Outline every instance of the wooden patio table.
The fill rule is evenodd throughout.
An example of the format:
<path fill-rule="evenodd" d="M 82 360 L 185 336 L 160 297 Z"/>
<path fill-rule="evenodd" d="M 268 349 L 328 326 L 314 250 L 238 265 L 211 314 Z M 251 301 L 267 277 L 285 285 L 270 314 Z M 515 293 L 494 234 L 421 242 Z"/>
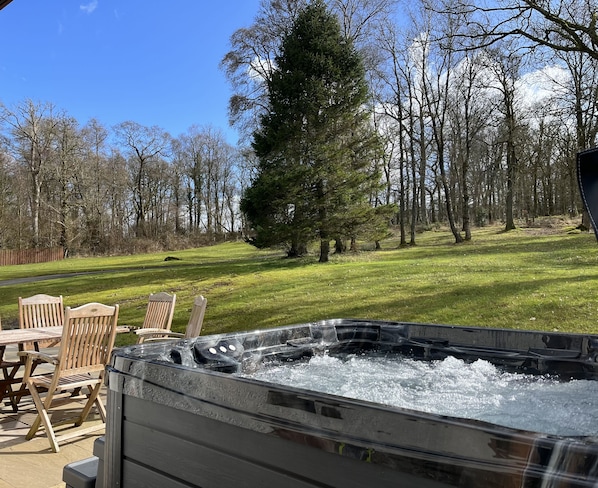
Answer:
<path fill-rule="evenodd" d="M 51 327 L 37 327 L 25 329 L 6 329 L 0 330 L 0 358 L 2 358 L 7 346 L 13 345 L 17 345 L 19 351 L 23 351 L 26 344 L 30 344 L 37 345 L 38 342 L 52 340 L 58 343 L 62 337 L 63 326 L 53 326 Z M 0 404 L 6 396 L 10 396 L 10 401 L 15 411 L 17 406 L 18 401 L 24 392 L 19 392 L 16 404 L 11 394 L 11 384 L 21 383 L 21 378 L 17 380 L 16 375 L 17 371 L 24 365 L 24 361 L 15 361 L 12 368 L 8 368 L 4 374 L 0 375 Z M 117 326 L 117 333 L 126 333 L 130 331 L 130 328 L 125 326 Z"/>

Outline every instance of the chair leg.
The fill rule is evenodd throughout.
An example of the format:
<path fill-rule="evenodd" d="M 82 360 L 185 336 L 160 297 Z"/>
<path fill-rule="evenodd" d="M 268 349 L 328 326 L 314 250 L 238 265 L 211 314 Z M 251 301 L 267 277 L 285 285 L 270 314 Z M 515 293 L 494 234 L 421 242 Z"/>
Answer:
<path fill-rule="evenodd" d="M 2 371 L 2 377 L 0 380 L 0 404 L 5 397 L 9 397 L 7 404 L 10 403 L 14 412 L 17 412 L 17 406 L 14 398 L 15 394 L 12 385 L 20 382 L 20 380 L 16 378 L 16 374 L 21 365 L 21 363 L 8 362 L 4 361 L 4 355 L 6 351 L 6 346 L 0 346 L 0 362 L 4 365 L 0 368 Z"/>
<path fill-rule="evenodd" d="M 59 452 L 59 448 L 55 433 L 52 427 L 48 411 L 51 405 L 54 392 L 49 390 L 43 401 L 37 388 L 32 382 L 28 382 L 29 390 L 34 401 L 38 414 L 29 431 L 26 436 L 27 440 L 33 439 L 42 422 L 53 452 Z"/>
<path fill-rule="evenodd" d="M 103 422 L 106 423 L 106 421 L 107 415 L 105 406 L 99 396 L 96 399 L 95 403 L 97 407 L 100 414 L 100 416 Z"/>
<path fill-rule="evenodd" d="M 21 397 L 17 397 L 17 393 L 12 389 L 12 385 L 21 382 L 21 380 L 16 378 L 16 374 L 19 369 L 21 365 L 17 363 L 17 365 L 5 367 L 2 367 L 3 381 L 2 379 L 3 388 L 0 392 L 0 402 L 6 397 L 8 397 L 8 401 L 11 405 L 14 412 L 17 412 L 18 408 L 18 401 Z"/>
<path fill-rule="evenodd" d="M 13 394 L 13 398 L 15 406 L 14 407 L 16 413 L 19 404 L 22 397 L 28 395 L 29 393 L 27 386 L 24 382 L 21 382 L 20 388 L 15 392 Z M 37 366 L 40 364 L 40 361 L 34 361 L 31 368 L 30 375 L 33 375 Z"/>
<path fill-rule="evenodd" d="M 94 404 L 96 404 L 100 411 L 100 416 L 105 424 L 105 410 L 101 401 L 98 396 L 103 383 L 99 382 L 93 386 L 93 389 L 90 384 L 88 387 L 90 393 L 89 393 L 87 401 L 82 411 L 75 424 L 76 426 L 80 426 L 84 422 L 88 416 Z"/>

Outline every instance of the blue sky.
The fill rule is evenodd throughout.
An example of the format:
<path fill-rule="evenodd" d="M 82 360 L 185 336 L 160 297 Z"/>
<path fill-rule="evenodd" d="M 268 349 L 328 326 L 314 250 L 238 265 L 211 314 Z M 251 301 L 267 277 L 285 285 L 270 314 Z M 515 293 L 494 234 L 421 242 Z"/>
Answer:
<path fill-rule="evenodd" d="M 237 134 L 228 127 L 227 104 L 232 91 L 219 65 L 223 56 L 230 48 L 230 36 L 237 29 L 251 25 L 258 11 L 260 0 L 173 0 L 169 1 L 137 0 L 14 0 L 0 12 L 0 30 L 3 40 L 0 52 L 0 101 L 9 107 L 28 98 L 38 102 L 50 102 L 84 124 L 91 118 L 95 118 L 108 127 L 129 120 L 148 126 L 158 125 L 176 137 L 194 124 L 222 129 L 230 143 L 237 143 Z"/>

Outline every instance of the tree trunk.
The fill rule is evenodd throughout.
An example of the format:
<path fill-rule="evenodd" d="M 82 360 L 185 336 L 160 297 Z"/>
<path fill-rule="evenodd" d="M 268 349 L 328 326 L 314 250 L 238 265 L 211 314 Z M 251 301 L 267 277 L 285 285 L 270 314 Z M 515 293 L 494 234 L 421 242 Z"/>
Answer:
<path fill-rule="evenodd" d="M 513 209 L 514 193 L 514 184 L 515 162 L 515 154 L 514 156 L 515 148 L 511 141 L 507 141 L 507 168 L 506 191 L 506 221 L 505 230 L 507 231 L 515 229 Z"/>
<path fill-rule="evenodd" d="M 455 220 L 451 199 L 451 195 L 449 186 L 447 182 L 446 171 L 444 165 L 444 160 L 441 151 L 439 151 L 439 159 L 438 163 L 440 171 L 445 200 L 446 204 L 447 218 L 449 222 L 450 228 L 453 235 L 456 243 L 462 243 L 463 239 L 456 225 Z"/>
<path fill-rule="evenodd" d="M 330 242 L 327 238 L 322 238 L 320 241 L 320 254 L 319 261 L 320 263 L 324 263 L 329 261 Z"/>
<path fill-rule="evenodd" d="M 304 256 L 307 252 L 307 244 L 298 239 L 293 239 L 291 246 L 287 254 L 288 257 L 293 258 Z"/>

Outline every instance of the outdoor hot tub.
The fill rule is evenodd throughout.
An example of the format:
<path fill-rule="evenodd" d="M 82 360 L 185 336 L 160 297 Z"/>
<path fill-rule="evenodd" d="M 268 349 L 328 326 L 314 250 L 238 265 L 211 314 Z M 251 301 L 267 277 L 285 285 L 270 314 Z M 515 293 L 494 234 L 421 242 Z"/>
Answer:
<path fill-rule="evenodd" d="M 598 487 L 598 336 L 350 319 L 334 319 L 267 330 L 201 337 L 195 339 L 126 347 L 115 351 L 108 369 L 108 416 L 103 464 L 105 487 L 199 487 L 203 488 L 250 487 L 394 487 L 418 488 L 435 487 Z M 483 396 L 495 381 L 497 390 L 486 400 Z M 472 387 L 472 398 L 463 397 L 463 390 Z M 437 403 L 438 412 L 427 407 Z"/>

